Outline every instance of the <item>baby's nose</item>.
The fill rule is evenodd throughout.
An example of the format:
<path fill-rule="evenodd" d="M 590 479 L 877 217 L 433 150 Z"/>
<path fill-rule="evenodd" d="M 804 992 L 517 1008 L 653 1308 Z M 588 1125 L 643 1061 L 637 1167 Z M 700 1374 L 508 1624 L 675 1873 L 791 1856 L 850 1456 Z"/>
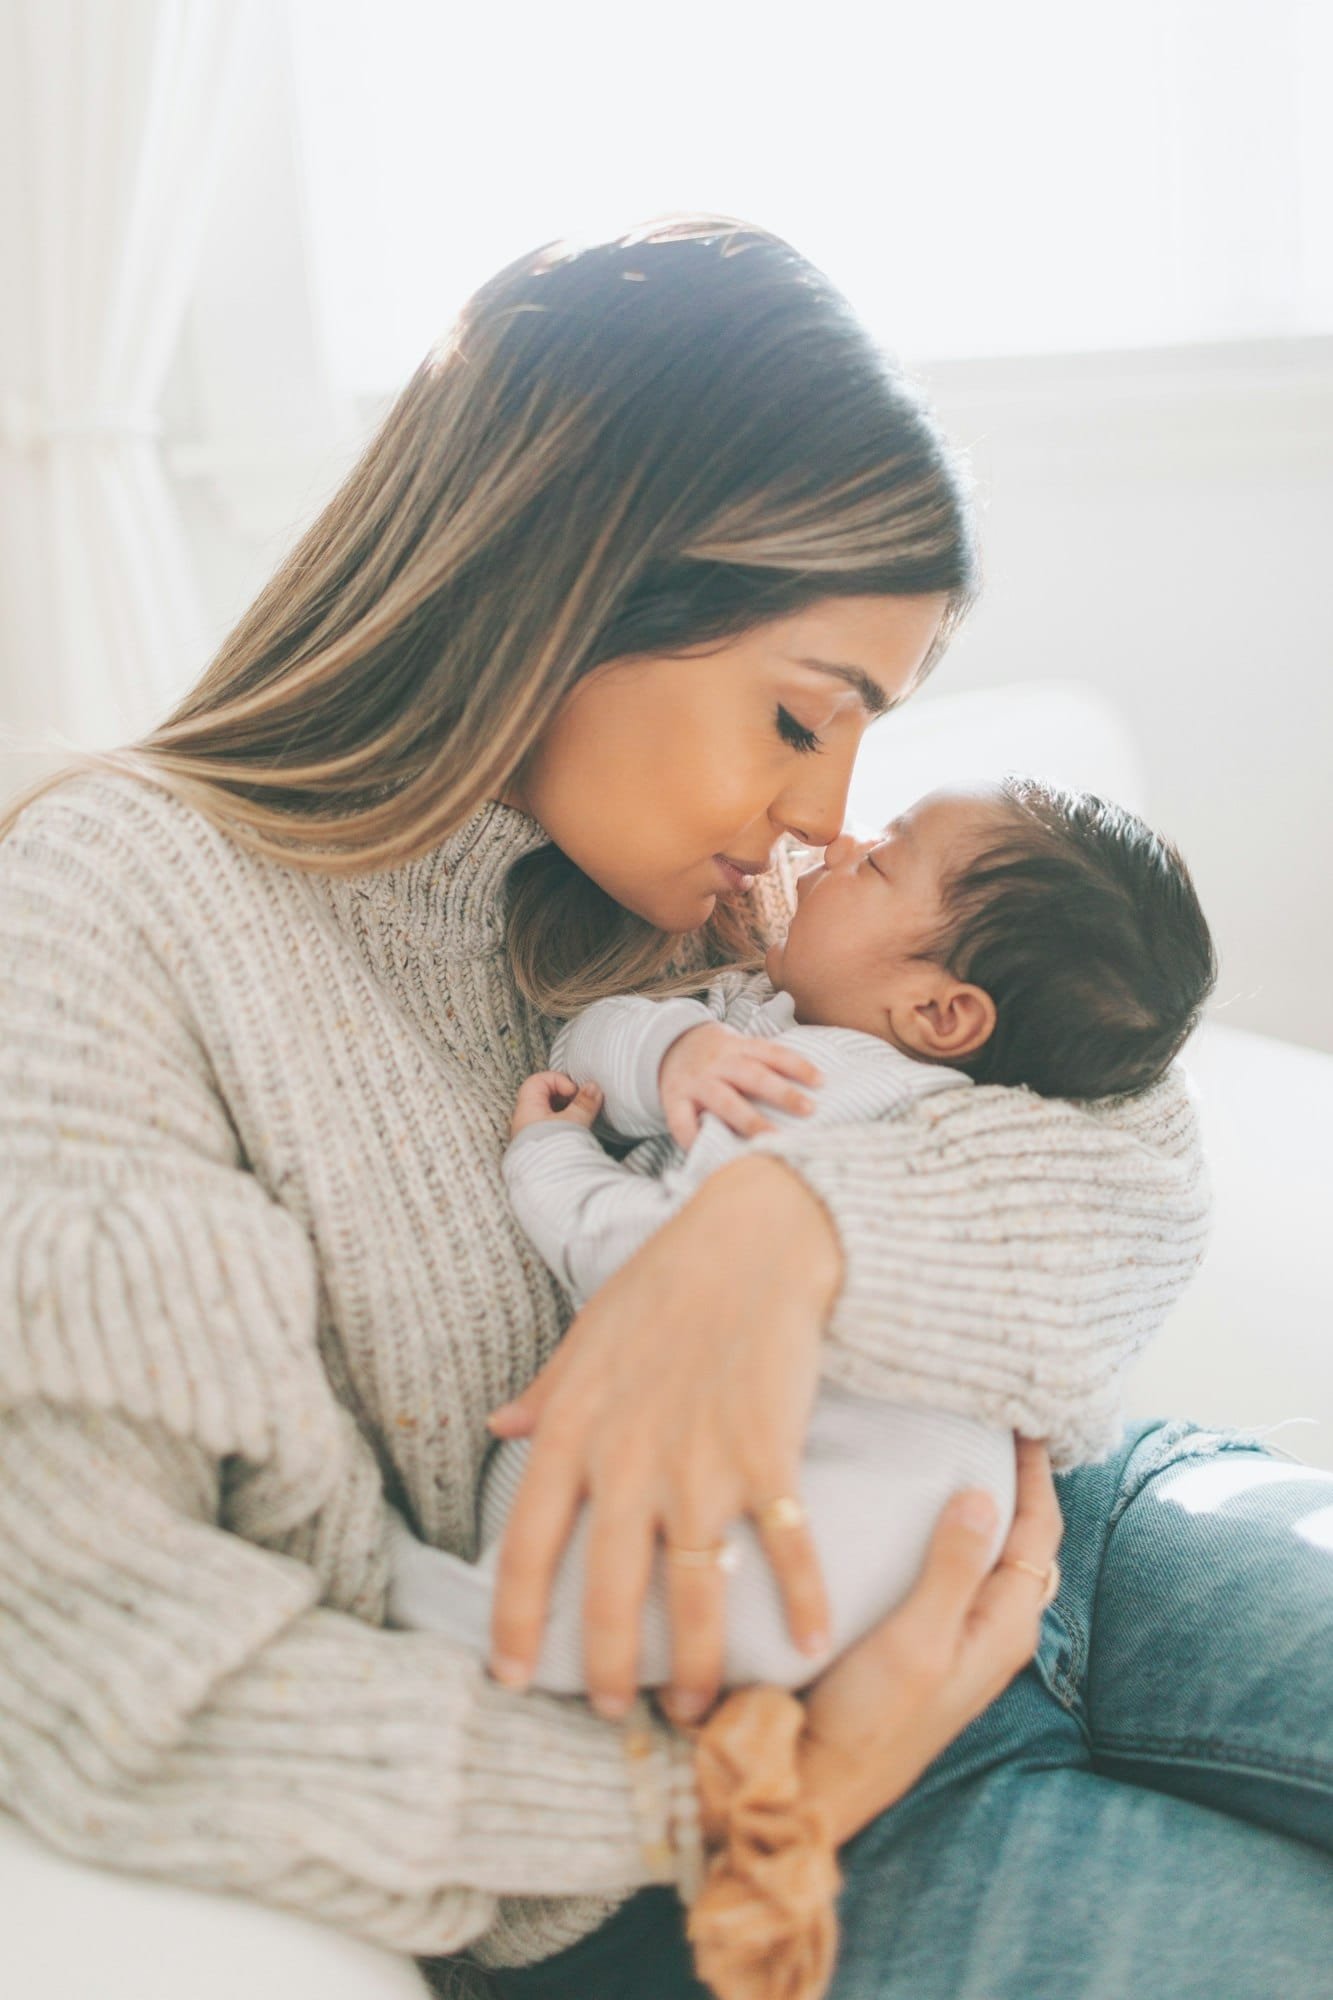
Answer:
<path fill-rule="evenodd" d="M 871 843 L 849 831 L 844 831 L 824 850 L 825 866 L 836 866 L 858 854 Z"/>

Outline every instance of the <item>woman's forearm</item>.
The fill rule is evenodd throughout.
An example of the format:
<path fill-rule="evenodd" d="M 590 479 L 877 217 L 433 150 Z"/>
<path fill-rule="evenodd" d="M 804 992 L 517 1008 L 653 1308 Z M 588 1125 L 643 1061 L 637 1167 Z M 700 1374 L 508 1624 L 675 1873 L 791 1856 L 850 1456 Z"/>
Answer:
<path fill-rule="evenodd" d="M 828 1209 L 795 1167 L 783 1160 L 752 1151 L 713 1173 L 692 1198 L 703 1214 L 714 1216 L 719 1254 L 734 1260 L 739 1246 L 769 1269 L 776 1263 L 794 1289 L 805 1291 L 815 1309 L 826 1315 L 832 1310 L 843 1281 L 844 1264 L 839 1234 Z"/>

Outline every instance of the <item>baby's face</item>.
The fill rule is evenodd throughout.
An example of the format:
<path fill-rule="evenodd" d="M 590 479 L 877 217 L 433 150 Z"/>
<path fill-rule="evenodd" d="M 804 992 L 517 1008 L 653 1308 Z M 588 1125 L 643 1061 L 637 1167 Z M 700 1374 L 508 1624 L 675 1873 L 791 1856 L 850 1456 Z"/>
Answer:
<path fill-rule="evenodd" d="M 847 1026 L 884 1036 L 887 1010 L 908 998 L 913 976 L 912 958 L 944 919 L 939 890 L 949 868 L 971 857 L 996 830 L 1002 795 L 994 785 L 941 789 L 922 798 L 870 839 L 843 833 L 825 849 L 823 863 L 800 876 L 796 887 L 797 904 L 785 944 L 772 947 L 765 962 L 769 980 L 794 998 L 799 1023 Z"/>

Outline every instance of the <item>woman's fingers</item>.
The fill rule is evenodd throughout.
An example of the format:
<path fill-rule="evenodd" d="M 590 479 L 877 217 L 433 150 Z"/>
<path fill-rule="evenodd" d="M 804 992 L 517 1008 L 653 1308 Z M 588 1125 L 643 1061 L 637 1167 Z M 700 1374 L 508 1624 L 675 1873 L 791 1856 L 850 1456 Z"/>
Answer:
<path fill-rule="evenodd" d="M 1016 1436 L 1016 1487 L 1014 1516 L 998 1561 L 1004 1563 L 1021 1560 L 1044 1572 L 1055 1557 L 1063 1532 L 1063 1520 L 1050 1469 L 1049 1454 L 1045 1442 Z M 1037 1578 L 1031 1579 L 1035 1589 L 1041 1594 Z"/>
<path fill-rule="evenodd" d="M 697 1721 L 712 1704 L 720 1690 L 723 1667 L 727 1569 L 715 1561 L 697 1564 L 684 1562 L 670 1552 L 674 1549 L 695 1550 L 710 1548 L 725 1537 L 722 1528 L 709 1532 L 696 1525 L 684 1531 L 664 1529 L 665 1567 L 672 1649 L 671 1682 L 661 1701 L 672 1720 L 684 1724 Z"/>
<path fill-rule="evenodd" d="M 1015 1636 L 1026 1632 L 1031 1622 L 1029 1613 L 1042 1611 L 1043 1577 L 1054 1555 L 1064 1528 L 1044 1442 L 1016 1437 L 1016 1492 L 1014 1518 L 999 1557 L 992 1560 L 990 1553 L 997 1514 L 993 1498 L 980 1489 L 955 1494 L 940 1515 L 918 1584 L 903 1606 L 909 1628 L 945 1633 L 953 1646 L 969 1620 L 985 1619 L 994 1634 L 1000 1626 Z M 1022 1560 L 1039 1574 L 1011 1567 L 1015 1560 Z"/>
<path fill-rule="evenodd" d="M 985 1579 L 970 1615 L 971 1626 L 998 1644 L 1018 1645 L 1025 1660 L 1035 1649 L 1045 1606 L 1044 1578 L 1056 1554 L 1063 1532 L 1063 1520 L 1051 1473 L 1046 1443 L 1016 1436 L 1017 1484 L 1014 1519 L 995 1567 Z M 1029 1566 L 1021 1569 L 1014 1566 L 1019 1561 Z"/>
<path fill-rule="evenodd" d="M 650 1513 L 640 1512 L 608 1490 L 588 1497 L 589 1531 L 586 1545 L 583 1620 L 585 1678 L 591 1702 L 605 1717 L 618 1717 L 627 1711 L 636 1691 L 644 1599 L 650 1583 L 655 1545 L 655 1521 Z"/>
<path fill-rule="evenodd" d="M 781 1590 L 789 1630 L 796 1645 L 814 1658 L 826 1650 L 830 1642 L 831 1617 L 825 1581 L 814 1539 L 804 1521 L 782 1521 L 761 1502 L 752 1504 L 750 1511 Z M 793 1473 L 785 1483 L 772 1487 L 773 1494 L 796 1497 L 800 1474 Z"/>
<path fill-rule="evenodd" d="M 979 1490 L 953 1496 L 937 1520 L 918 1581 L 892 1617 L 895 1648 L 901 1644 L 907 1661 L 929 1672 L 942 1673 L 954 1657 L 978 1592 L 991 1567 L 991 1545 L 998 1512 L 992 1497 Z"/>
<path fill-rule="evenodd" d="M 524 1685 L 530 1678 L 539 1656 L 553 1579 L 583 1496 L 570 1454 L 538 1432 L 506 1525 L 497 1566 L 495 1595 L 492 1607 L 490 1671 L 511 1687 Z"/>
<path fill-rule="evenodd" d="M 993 1689 L 997 1695 L 1038 1650 L 1045 1607 L 1045 1580 L 1065 1528 L 1046 1445 L 1034 1438 L 1017 1438 L 1017 1492 L 1013 1522 L 997 1563 L 979 1590 L 969 1618 L 969 1633 L 993 1671 Z"/>
<path fill-rule="evenodd" d="M 1016 1500 L 1014 1520 L 1003 1552 L 1005 1556 L 1017 1555 L 1029 1560 L 1052 1560 L 1063 1536 L 1063 1519 L 1051 1469 L 1048 1444 L 1044 1441 L 1016 1435 Z"/>

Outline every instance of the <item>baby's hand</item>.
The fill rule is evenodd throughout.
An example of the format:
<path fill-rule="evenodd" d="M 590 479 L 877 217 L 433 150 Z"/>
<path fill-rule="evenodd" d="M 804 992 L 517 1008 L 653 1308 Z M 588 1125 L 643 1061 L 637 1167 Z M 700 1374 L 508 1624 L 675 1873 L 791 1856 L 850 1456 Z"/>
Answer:
<path fill-rule="evenodd" d="M 659 1069 L 659 1090 L 669 1133 L 686 1150 L 698 1134 L 700 1113 L 710 1110 L 735 1132 L 747 1136 L 776 1129 L 753 1108 L 748 1098 L 765 1101 L 802 1114 L 814 1110 L 814 1102 L 781 1078 L 796 1078 L 818 1085 L 823 1075 L 809 1062 L 779 1041 L 741 1035 L 719 1022 L 691 1028 L 670 1045 Z"/>
<path fill-rule="evenodd" d="M 527 1077 L 518 1092 L 510 1128 L 511 1139 L 528 1126 L 540 1122 L 561 1122 L 591 1128 L 602 1101 L 602 1090 L 594 1082 L 576 1086 L 572 1079 L 560 1072 L 544 1071 Z"/>

